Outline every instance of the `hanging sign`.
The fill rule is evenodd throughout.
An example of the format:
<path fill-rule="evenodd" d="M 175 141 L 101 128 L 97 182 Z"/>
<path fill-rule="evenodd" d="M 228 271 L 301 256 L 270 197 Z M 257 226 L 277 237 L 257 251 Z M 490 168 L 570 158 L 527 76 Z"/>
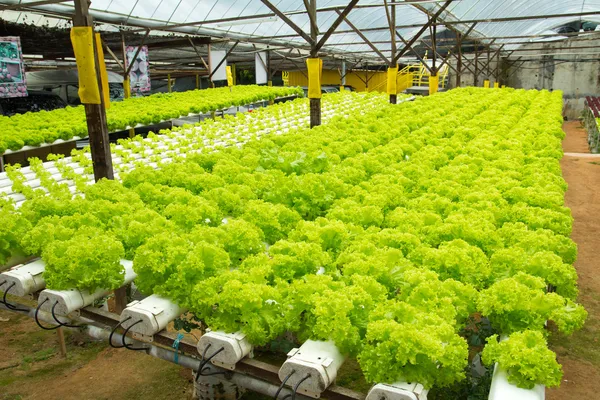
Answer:
<path fill-rule="evenodd" d="M 282 74 L 282 78 L 284 86 L 289 86 L 289 72 L 287 71 L 283 71 Z"/>
<path fill-rule="evenodd" d="M 268 72 L 266 68 L 267 62 L 267 52 L 259 52 L 255 54 L 255 71 L 256 84 L 266 84 L 268 80 Z"/>
<path fill-rule="evenodd" d="M 127 46 L 126 50 L 127 58 L 127 68 L 132 62 L 133 64 L 129 77 L 129 82 L 131 94 L 138 94 L 150 92 L 151 88 L 149 73 L 149 68 L 148 47 L 143 45 L 136 59 L 132 60 L 139 47 Z"/>
<path fill-rule="evenodd" d="M 19 37 L 0 37 L 0 98 L 19 97 L 25 97 L 28 95 L 26 85 L 24 65 L 21 46 Z"/>
<path fill-rule="evenodd" d="M 226 80 L 227 78 L 226 72 L 227 62 L 228 61 L 224 60 L 226 55 L 226 51 L 211 50 L 209 53 L 209 59 L 211 70 L 212 76 L 212 80 L 215 81 Z M 221 64 L 217 70 L 213 71 L 214 67 Z"/>

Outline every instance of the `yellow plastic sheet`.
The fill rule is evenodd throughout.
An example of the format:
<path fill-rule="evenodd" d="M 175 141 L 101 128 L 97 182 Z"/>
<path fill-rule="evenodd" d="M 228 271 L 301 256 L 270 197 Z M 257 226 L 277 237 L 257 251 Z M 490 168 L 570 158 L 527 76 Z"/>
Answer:
<path fill-rule="evenodd" d="M 506 88 L 506 85 L 502 85 L 501 88 Z"/>
<path fill-rule="evenodd" d="M 387 69 L 387 94 L 390 95 L 396 95 L 397 93 L 397 79 L 398 67 L 396 66 L 397 67 Z"/>
<path fill-rule="evenodd" d="M 233 78 L 231 66 L 226 66 L 227 83 L 229 87 L 233 86 Z"/>
<path fill-rule="evenodd" d="M 107 72 L 105 62 L 101 37 L 99 33 L 95 34 L 96 41 L 96 45 L 98 56 L 98 65 L 100 70 L 100 74 L 102 87 L 102 91 L 105 107 L 106 108 L 110 108 L 110 92 Z"/>
<path fill-rule="evenodd" d="M 494 88 L 500 88 L 500 86 L 499 82 L 494 82 Z"/>
<path fill-rule="evenodd" d="M 340 92 L 344 92 L 345 90 L 345 89 L 344 85 L 340 85 Z"/>
<path fill-rule="evenodd" d="M 437 75 L 430 75 L 429 80 L 429 96 L 438 92 L 439 80 L 439 75 L 435 74 Z"/>
<path fill-rule="evenodd" d="M 490 88 L 490 81 L 486 79 L 485 81 L 484 79 L 484 88 Z"/>
<path fill-rule="evenodd" d="M 131 97 L 131 93 L 130 84 L 129 78 L 125 78 L 123 82 L 124 92 L 124 98 L 127 99 Z"/>
<path fill-rule="evenodd" d="M 94 52 L 94 40 L 92 27 L 72 27 L 70 34 L 71 40 L 73 47 L 78 70 L 79 88 L 78 94 L 82 103 L 87 104 L 101 104 L 100 94 L 97 79 Z"/>
<path fill-rule="evenodd" d="M 321 87 L 322 59 L 317 58 L 308 58 L 306 61 L 307 65 L 308 75 L 308 98 L 322 98 Z"/>

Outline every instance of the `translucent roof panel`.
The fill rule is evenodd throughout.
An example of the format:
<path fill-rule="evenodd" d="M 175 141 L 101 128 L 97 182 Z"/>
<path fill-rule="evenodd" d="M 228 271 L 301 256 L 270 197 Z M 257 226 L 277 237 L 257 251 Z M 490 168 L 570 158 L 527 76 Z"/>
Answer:
<path fill-rule="evenodd" d="M 587 21 L 600 22 L 600 14 L 583 16 L 577 16 L 554 18 L 546 18 L 551 15 L 578 14 L 589 12 L 599 13 L 600 9 L 600 0 L 505 0 L 501 1 L 479 0 L 461 0 L 451 3 L 442 15 L 442 19 L 446 21 L 461 21 L 494 19 L 512 17 L 520 17 L 539 16 L 539 19 L 528 19 L 516 21 L 495 22 L 491 23 L 479 22 L 474 31 L 476 36 L 483 37 L 497 37 L 535 35 L 547 32 L 552 29 L 574 21 Z M 423 6 L 431 11 L 438 10 L 441 4 L 429 4 Z M 507 43 L 523 40 L 507 39 L 496 39 L 495 44 Z M 471 24 L 454 25 L 463 32 L 467 30 Z M 513 45 L 505 48 L 517 47 Z"/>
<path fill-rule="evenodd" d="M 125 25 L 150 28 L 156 31 L 203 35 L 277 46 L 292 46 L 306 49 L 306 42 L 280 18 L 274 16 L 271 10 L 259 0 L 92 0 L 90 9 L 93 17 L 98 21 L 118 27 Z M 471 36 L 478 38 L 540 34 L 567 23 L 579 20 L 579 16 L 555 18 L 544 18 L 548 15 L 594 12 L 600 11 L 600 0 L 454 0 L 440 16 L 439 21 L 454 22 L 480 20 Z M 359 0 L 358 5 L 348 14 L 348 19 L 388 57 L 390 53 L 390 36 L 383 0 Z M 323 50 L 326 55 L 349 56 L 378 58 L 377 54 L 344 21 L 329 39 Z M 424 11 L 434 13 L 443 6 L 445 0 L 429 0 L 407 3 L 397 0 L 396 13 L 398 26 L 415 26 L 397 30 L 406 40 L 410 39 L 429 18 Z M 304 31 L 309 32 L 310 22 L 302 0 L 270 0 L 273 4 Z M 339 16 L 335 10 L 342 10 L 350 0 L 317 0 L 319 31 L 323 34 Z M 73 5 L 69 2 L 35 6 L 35 10 L 44 15 L 33 22 L 56 22 L 54 17 L 70 18 L 73 14 Z M 21 22 L 21 15 L 29 13 L 0 11 L 0 17 Z M 516 21 L 483 22 L 488 19 L 523 17 L 539 15 L 540 19 L 528 19 Z M 466 33 L 471 23 L 457 23 L 452 27 Z M 35 0 L 6 0 L 5 4 L 24 4 Z M 583 20 L 600 22 L 600 15 L 583 16 Z M 503 44 L 516 47 L 510 44 L 511 39 L 497 39 L 493 45 Z"/>

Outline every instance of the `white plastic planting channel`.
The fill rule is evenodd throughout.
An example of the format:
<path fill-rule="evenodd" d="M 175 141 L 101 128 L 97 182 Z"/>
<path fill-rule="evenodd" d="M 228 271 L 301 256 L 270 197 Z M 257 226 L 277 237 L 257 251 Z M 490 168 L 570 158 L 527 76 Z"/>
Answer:
<path fill-rule="evenodd" d="M 198 354 L 209 357 L 213 354 L 217 354 L 211 359 L 211 363 L 219 367 L 231 370 L 235 370 L 235 364 L 252 352 L 252 346 L 248 341 L 245 334 L 238 332 L 229 334 L 222 331 L 207 331 L 200 339 L 197 345 Z"/>
<path fill-rule="evenodd" d="M 316 341 L 308 340 L 299 348 L 292 349 L 288 354 L 288 358 L 281 367 L 278 374 L 279 378 L 282 382 L 287 378 L 286 385 L 294 388 L 302 379 L 297 392 L 313 398 L 319 398 L 321 393 L 327 389 L 335 380 L 338 371 L 345 359 L 332 341 Z"/>
<path fill-rule="evenodd" d="M 152 295 L 140 301 L 134 301 L 128 304 L 127 308 L 122 312 L 120 318 L 121 324 L 124 329 L 130 328 L 129 331 L 133 333 L 135 338 L 142 338 L 146 341 L 152 341 L 152 336 L 165 328 L 172 321 L 186 311 L 166 298 L 156 295 Z"/>
<path fill-rule="evenodd" d="M 508 376 L 505 369 L 496 364 L 494 370 L 490 391 L 488 399 L 491 400 L 545 400 L 545 386 L 537 384 L 533 389 L 522 389 L 508 382 Z"/>
<path fill-rule="evenodd" d="M 371 388 L 365 400 L 427 400 L 427 396 L 428 390 L 418 383 L 397 382 L 393 384 L 377 384 Z M 509 400 L 509 398 L 504 399 Z"/>
<path fill-rule="evenodd" d="M 5 291 L 10 287 L 10 294 L 15 296 L 24 297 L 45 288 L 45 281 L 42 276 L 45 269 L 45 263 L 40 259 L 28 263 L 16 266 L 11 269 L 0 274 L 0 283 L 5 282 L 4 284 L 0 285 L 0 291 Z"/>
<path fill-rule="evenodd" d="M 37 302 L 40 306 L 40 310 L 48 312 L 52 312 L 53 306 L 56 315 L 61 316 L 66 316 L 72 313 L 78 316 L 80 309 L 88 306 L 111 293 L 112 290 L 100 289 L 92 293 L 75 289 L 63 290 L 59 291 L 46 289 L 41 292 Z M 120 260 L 125 270 L 124 285 L 131 283 L 136 276 L 133 270 L 133 262 L 128 260 Z"/>
<path fill-rule="evenodd" d="M 299 127 L 308 127 L 309 122 L 308 111 L 308 103 L 290 104 L 289 110 L 267 116 L 257 113 L 246 113 L 236 119 L 233 125 L 226 121 L 216 123 L 222 128 L 215 132 L 213 127 L 196 126 L 136 141 L 131 141 L 126 145 L 117 145 L 112 148 L 116 180 L 120 174 L 136 167 L 140 162 L 158 169 L 158 162 L 167 163 L 178 157 L 185 157 L 204 148 L 216 150 L 220 148 L 235 145 L 239 147 L 246 143 L 251 137 L 249 127 L 260 125 L 268 117 L 273 123 L 256 133 L 256 137 L 272 134 L 282 134 Z M 345 117 L 363 114 L 378 107 L 381 103 L 371 98 L 357 94 L 350 96 L 344 96 L 337 102 L 330 102 L 324 97 L 322 116 L 323 123 L 337 116 Z M 62 168 L 68 168 L 81 175 L 89 182 L 93 182 L 93 174 L 84 174 L 84 169 L 78 160 L 71 157 L 66 157 L 62 160 L 43 163 L 43 167 L 52 175 L 52 179 L 58 183 L 65 183 L 74 195 L 77 191 L 73 180 L 63 177 Z M 15 202 L 16 207 L 20 207 L 25 200 L 25 195 L 13 191 L 13 183 L 5 173 L 0 173 L 0 194 Z M 30 167 L 23 167 L 20 171 L 25 178 L 24 184 L 34 189 L 48 190 L 42 185 L 38 176 Z M 91 159 L 90 154 L 86 152 L 85 157 Z M 403 99 L 400 103 L 412 99 Z M 384 96 L 379 101 L 385 102 Z M 214 138 L 209 140 L 207 135 Z"/>

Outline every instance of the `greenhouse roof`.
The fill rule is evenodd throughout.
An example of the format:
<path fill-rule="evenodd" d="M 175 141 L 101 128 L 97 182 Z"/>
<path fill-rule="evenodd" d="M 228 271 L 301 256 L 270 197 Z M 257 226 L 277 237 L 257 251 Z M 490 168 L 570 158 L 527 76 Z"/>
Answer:
<path fill-rule="evenodd" d="M 303 38 L 261 0 L 92 0 L 90 8 L 91 14 L 102 30 L 137 29 L 151 29 L 152 35 L 178 34 L 206 36 L 253 44 L 276 49 L 297 48 L 305 52 L 310 48 Z M 444 0 L 403 1 L 395 0 L 397 33 L 408 41 L 416 35 L 431 36 L 421 28 L 427 24 L 431 15 L 437 13 L 437 32 L 448 29 L 454 32 L 468 33 L 470 38 L 497 49 L 501 46 L 507 51 L 517 48 L 525 41 L 533 41 L 564 38 L 553 29 L 575 21 L 600 23 L 600 1 L 596 0 L 456 0 L 448 2 Z M 390 33 L 385 6 L 394 0 L 359 0 L 346 18 L 353 26 L 343 21 L 323 46 L 321 54 L 352 60 L 382 60 L 373 49 L 373 45 L 388 59 L 392 50 Z M 71 1 L 50 0 L 44 1 L 9 0 L 1 2 L 6 6 L 0 6 L 0 18 L 9 21 L 21 22 L 26 21 L 41 25 L 60 26 L 74 14 L 74 6 Z M 269 0 L 272 4 L 304 32 L 309 32 L 311 22 L 303 2 L 296 0 Z M 320 35 L 324 34 L 338 17 L 339 13 L 348 5 L 349 0 L 317 0 L 317 23 Z M 397 47 L 404 48 L 400 40 Z M 372 43 L 367 45 L 365 38 Z"/>

